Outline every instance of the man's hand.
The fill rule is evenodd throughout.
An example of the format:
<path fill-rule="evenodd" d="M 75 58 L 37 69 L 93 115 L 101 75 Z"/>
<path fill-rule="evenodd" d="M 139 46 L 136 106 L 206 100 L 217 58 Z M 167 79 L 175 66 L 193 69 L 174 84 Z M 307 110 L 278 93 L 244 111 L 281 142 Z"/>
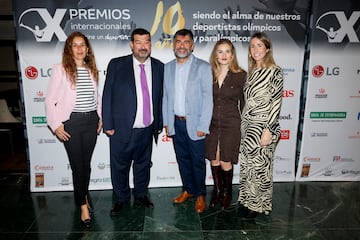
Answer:
<path fill-rule="evenodd" d="M 112 129 L 111 130 L 107 130 L 103 131 L 108 135 L 110 136 L 114 135 L 115 131 L 116 130 Z"/>
<path fill-rule="evenodd" d="M 197 131 L 197 136 L 200 137 L 204 137 L 206 134 L 205 133 L 201 131 Z"/>

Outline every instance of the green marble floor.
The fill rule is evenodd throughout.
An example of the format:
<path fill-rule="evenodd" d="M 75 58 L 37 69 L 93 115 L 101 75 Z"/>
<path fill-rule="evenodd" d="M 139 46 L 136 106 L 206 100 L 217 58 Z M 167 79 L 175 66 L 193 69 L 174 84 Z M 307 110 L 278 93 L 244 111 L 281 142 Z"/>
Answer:
<path fill-rule="evenodd" d="M 91 192 L 95 212 L 93 226 L 90 230 L 84 230 L 79 221 L 79 212 L 74 205 L 72 192 L 29 193 L 29 179 L 27 174 L 0 174 L 0 239 L 94 239 L 124 239 L 175 240 L 182 239 L 186 240 L 205 239 L 225 240 L 230 239 L 325 239 L 360 239 L 360 184 L 356 182 L 318 182 L 296 183 L 274 183 L 273 213 L 269 216 L 259 216 L 253 221 L 246 221 L 242 220 L 243 211 L 236 205 L 237 186 L 233 187 L 234 196 L 232 206 L 224 212 L 219 209 L 208 209 L 200 215 L 194 212 L 194 199 L 178 206 L 172 205 L 172 198 L 180 192 L 180 188 L 156 188 L 150 189 L 150 195 L 155 205 L 155 209 L 148 209 L 141 207 L 136 208 L 129 204 L 118 217 L 110 217 L 109 213 L 112 203 L 112 190 L 96 191 Z M 207 193 L 211 192 L 210 185 Z"/>

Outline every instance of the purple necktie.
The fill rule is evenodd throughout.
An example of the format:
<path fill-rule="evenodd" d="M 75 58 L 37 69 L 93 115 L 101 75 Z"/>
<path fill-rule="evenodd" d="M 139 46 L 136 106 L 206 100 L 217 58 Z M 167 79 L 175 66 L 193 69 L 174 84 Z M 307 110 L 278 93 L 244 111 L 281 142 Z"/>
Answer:
<path fill-rule="evenodd" d="M 144 70 L 145 65 L 144 64 L 140 64 L 140 70 L 141 68 L 140 75 L 141 84 L 143 99 L 143 122 L 146 128 L 149 124 L 150 125 L 151 120 L 150 113 L 150 99 L 146 76 L 145 69 Z"/>

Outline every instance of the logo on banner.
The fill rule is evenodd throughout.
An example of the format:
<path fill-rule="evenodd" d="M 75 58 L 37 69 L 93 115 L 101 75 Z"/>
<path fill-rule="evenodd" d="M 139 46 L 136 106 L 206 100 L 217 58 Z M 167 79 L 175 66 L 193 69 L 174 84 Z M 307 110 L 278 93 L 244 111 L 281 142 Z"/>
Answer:
<path fill-rule="evenodd" d="M 341 169 L 341 174 L 344 175 L 360 175 L 360 171 L 359 170 L 347 169 L 343 169 L 342 171 Z"/>
<path fill-rule="evenodd" d="M 46 118 L 45 116 L 36 116 L 32 117 L 32 123 L 35 124 L 45 124 L 47 123 Z"/>
<path fill-rule="evenodd" d="M 324 73 L 324 67 L 320 65 L 315 65 L 317 66 L 314 66 L 312 70 L 312 74 L 313 76 L 318 78 L 322 76 Z"/>
<path fill-rule="evenodd" d="M 333 170 L 330 166 L 329 168 L 325 169 L 324 176 L 330 176 L 334 175 Z"/>
<path fill-rule="evenodd" d="M 328 76 L 338 76 L 340 73 L 340 69 L 339 67 L 335 67 L 331 68 L 330 67 L 326 67 L 326 69 L 321 65 L 315 65 L 312 70 L 312 75 L 317 78 L 319 78 L 323 76 L 325 73 Z"/>
<path fill-rule="evenodd" d="M 358 90 L 356 95 L 351 95 L 350 98 L 360 98 L 360 90 Z"/>
<path fill-rule="evenodd" d="M 310 164 L 303 164 L 301 173 L 301 177 L 307 177 L 309 176 L 310 168 Z"/>
<path fill-rule="evenodd" d="M 36 140 L 37 144 L 49 144 L 56 143 L 56 139 L 38 139 Z"/>
<path fill-rule="evenodd" d="M 156 176 L 156 180 L 159 181 L 174 181 L 175 179 L 175 177 L 173 176 Z"/>
<path fill-rule="evenodd" d="M 279 116 L 279 120 L 292 120 L 292 117 L 290 113 L 287 115 L 281 115 Z"/>
<path fill-rule="evenodd" d="M 291 161 L 291 158 L 287 157 L 284 157 L 279 155 L 275 155 L 274 160 L 276 161 L 274 162 L 285 161 Z"/>
<path fill-rule="evenodd" d="M 60 25 L 64 17 L 67 10 L 65 9 L 56 9 L 54 16 L 50 15 L 47 9 L 43 8 L 32 8 L 25 11 L 20 15 L 19 20 L 19 26 L 31 32 L 34 36 L 37 42 L 50 42 L 53 36 L 55 34 L 60 41 L 65 41 L 67 37 Z M 37 23 L 32 26 L 30 24 L 26 23 L 24 18 L 28 15 L 35 16 L 41 16 L 43 23 Z"/>
<path fill-rule="evenodd" d="M 292 175 L 292 171 L 290 170 L 277 170 L 275 171 L 276 175 L 287 176 L 288 176 Z"/>
<path fill-rule="evenodd" d="M 60 183 L 59 184 L 63 186 L 70 185 L 71 183 L 69 177 L 62 177 Z"/>
<path fill-rule="evenodd" d="M 111 178 L 93 178 L 95 179 L 90 179 L 90 182 L 94 184 L 99 183 L 106 183 L 111 182 Z"/>
<path fill-rule="evenodd" d="M 39 73 L 38 72 L 37 68 L 33 67 L 34 66 L 30 66 L 25 69 L 25 74 L 28 79 L 33 80 L 37 78 Z"/>
<path fill-rule="evenodd" d="M 285 98 L 289 98 L 294 97 L 295 93 L 295 91 L 293 90 L 286 89 L 282 91 L 282 97 Z"/>
<path fill-rule="evenodd" d="M 43 91 L 40 91 L 40 90 L 36 92 L 36 97 L 33 98 L 33 101 L 36 102 L 41 102 L 41 103 L 45 101 L 45 99 Z"/>
<path fill-rule="evenodd" d="M 328 133 L 326 132 L 311 132 L 310 135 L 312 137 L 328 137 Z"/>
<path fill-rule="evenodd" d="M 351 158 L 348 158 L 344 157 L 337 155 L 339 156 L 333 156 L 333 162 L 353 162 L 355 161 Z"/>
<path fill-rule="evenodd" d="M 316 23 L 316 29 L 320 30 L 326 34 L 329 43 L 342 43 L 344 39 L 347 35 L 349 42 L 355 43 L 359 43 L 359 39 L 356 32 L 355 27 L 354 27 L 360 17 L 360 11 L 354 11 L 348 19 L 343 11 L 331 11 L 321 15 L 318 19 Z M 337 28 L 334 26 L 340 26 Z M 323 26 L 327 25 L 328 27 Z"/>
<path fill-rule="evenodd" d="M 347 112 L 310 112 L 310 119 L 312 119 L 312 122 L 340 122 L 344 121 L 341 119 L 346 119 L 347 115 Z"/>
<path fill-rule="evenodd" d="M 46 166 L 39 165 L 35 165 L 34 170 L 37 171 L 52 171 L 54 170 L 54 166 L 50 165 Z"/>
<path fill-rule="evenodd" d="M 328 96 L 328 94 L 327 94 L 325 89 L 324 88 L 320 88 L 319 90 L 318 88 L 318 92 L 319 93 L 315 94 L 315 98 L 318 99 L 326 99 Z"/>
<path fill-rule="evenodd" d="M 101 163 L 98 163 L 97 167 L 99 168 L 97 169 L 104 170 L 106 168 L 110 168 L 110 164 L 106 164 L 103 162 L 99 162 Z"/>
<path fill-rule="evenodd" d="M 353 135 L 349 136 L 349 139 L 360 139 L 360 131 L 358 131 Z M 359 115 L 358 119 L 360 117 Z M 360 113 L 359 114 L 360 116 Z"/>
<path fill-rule="evenodd" d="M 311 112 L 310 114 L 310 118 L 346 118 L 346 112 Z"/>
<path fill-rule="evenodd" d="M 320 157 L 311 157 L 305 156 L 303 159 L 304 162 L 320 162 L 321 158 L 320 160 Z"/>
<path fill-rule="evenodd" d="M 283 75 L 286 76 L 290 73 L 294 73 L 295 72 L 295 68 L 283 68 Z"/>
<path fill-rule="evenodd" d="M 289 140 L 290 138 L 290 130 L 281 130 L 281 132 L 280 139 L 283 140 Z"/>
<path fill-rule="evenodd" d="M 44 187 L 44 173 L 35 173 L 35 187 L 37 188 Z"/>

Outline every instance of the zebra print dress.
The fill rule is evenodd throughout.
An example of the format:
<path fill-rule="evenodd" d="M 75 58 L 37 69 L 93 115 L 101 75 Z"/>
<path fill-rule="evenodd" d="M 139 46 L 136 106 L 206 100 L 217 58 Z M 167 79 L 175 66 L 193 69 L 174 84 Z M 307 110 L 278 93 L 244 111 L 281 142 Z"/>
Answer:
<path fill-rule="evenodd" d="M 280 126 L 278 120 L 281 106 L 283 82 L 282 71 L 277 65 L 269 68 L 258 68 L 253 70 L 244 86 L 245 101 L 245 105 L 242 112 L 241 131 L 240 157 L 240 175 L 239 196 L 238 201 L 244 206 L 251 210 L 268 215 L 272 209 L 273 175 L 273 157 L 280 134 Z M 272 143 L 265 147 L 260 146 L 260 140 L 262 132 L 265 128 L 269 129 L 273 136 Z"/>

